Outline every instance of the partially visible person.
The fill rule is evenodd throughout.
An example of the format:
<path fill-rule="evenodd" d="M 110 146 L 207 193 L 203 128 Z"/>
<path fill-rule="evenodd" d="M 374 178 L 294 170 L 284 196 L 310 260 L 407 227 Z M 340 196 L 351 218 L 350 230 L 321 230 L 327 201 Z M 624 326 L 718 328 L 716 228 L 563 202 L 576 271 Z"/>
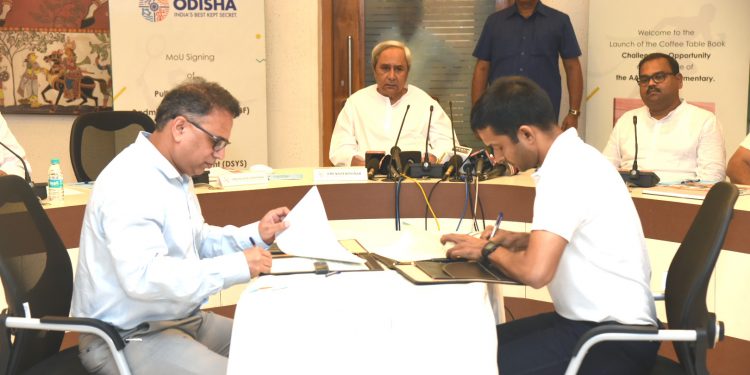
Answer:
<path fill-rule="evenodd" d="M 603 152 L 616 168 L 627 170 L 632 169 L 635 156 L 635 131 L 632 118 L 637 117 L 638 153 L 638 169 L 654 171 L 660 178 L 662 182 L 678 182 L 686 180 L 698 180 L 708 182 L 721 181 L 725 179 L 725 148 L 722 128 L 713 113 L 688 103 L 680 98 L 679 91 L 683 85 L 683 78 L 680 72 L 678 63 L 672 56 L 662 53 L 651 53 L 643 58 L 638 64 L 640 95 L 645 105 L 641 107 L 624 113 L 617 121 Z"/>
<path fill-rule="evenodd" d="M 598 150 L 584 143 L 578 136 L 576 129 L 563 130 L 557 125 L 552 104 L 543 90 L 528 78 L 512 76 L 497 79 L 472 108 L 471 127 L 484 143 L 522 170 L 537 169 L 532 176 L 536 183 L 531 233 L 523 233 L 500 230 L 490 239 L 491 226 L 478 238 L 462 234 L 446 234 L 440 241 L 456 244 L 447 251 L 447 257 L 474 260 L 493 265 L 520 282 L 535 288 L 548 287 L 554 306 L 554 312 L 515 320 L 497 326 L 498 348 L 498 365 L 500 374 L 564 374 L 579 338 L 592 328 L 602 325 L 628 325 L 657 326 L 654 301 L 649 288 L 651 273 L 642 226 L 632 199 L 619 174 Z M 584 361 L 580 374 L 647 374 L 655 361 L 659 344 L 654 342 L 605 342 L 595 346 Z M 575 184 L 570 183 L 571 165 L 587 172 L 578 176 Z"/>
<path fill-rule="evenodd" d="M 548 94 L 552 102 L 555 115 L 559 117 L 561 102 L 561 78 L 557 59 L 561 58 L 565 72 L 569 101 L 569 111 L 560 125 L 564 129 L 578 126 L 583 89 L 583 74 L 579 58 L 581 51 L 568 15 L 545 5 L 537 0 L 516 0 L 515 4 L 494 13 L 488 17 L 472 56 L 477 58 L 472 81 L 472 104 L 476 102 L 489 85 L 497 78 L 512 75 L 526 76 L 541 86 Z"/>
<path fill-rule="evenodd" d="M 376 83 L 360 90 L 350 96 L 339 114 L 333 132 L 330 145 L 329 158 L 335 166 L 364 166 L 366 151 L 384 151 L 388 154 L 398 138 L 398 145 L 401 150 L 424 152 L 429 123 L 429 158 L 432 163 L 453 150 L 451 121 L 438 102 L 425 92 L 417 87 L 407 83 L 411 65 L 411 53 L 408 47 L 399 41 L 388 40 L 380 43 L 373 48 L 371 62 Z M 402 120 L 404 125 L 399 137 Z M 432 110 L 430 123 L 430 107 Z"/>
<path fill-rule="evenodd" d="M 730 159 L 727 166 L 727 175 L 732 183 L 739 184 L 750 185 L 750 133 L 742 142 Z"/>
<path fill-rule="evenodd" d="M 7 175 L 16 175 L 25 178 L 25 172 L 23 162 L 4 147 L 0 146 L 0 176 Z M 10 130 L 5 119 L 0 114 L 0 142 L 4 145 L 23 158 L 30 173 L 31 173 L 31 166 L 26 159 L 25 151 Z"/>
<path fill-rule="evenodd" d="M 238 101 L 220 85 L 197 78 L 178 85 L 165 95 L 156 112 L 156 129 L 153 133 L 141 132 L 135 141 L 112 160 L 98 177 L 85 213 L 81 235 L 79 259 L 74 285 L 71 316 L 99 319 L 113 325 L 128 343 L 123 350 L 133 374 L 225 374 L 232 329 L 232 319 L 199 310 L 211 295 L 270 270 L 272 258 L 266 249 L 286 226 L 284 219 L 290 210 L 284 207 L 271 210 L 257 222 L 240 227 L 229 225 L 223 227 L 211 226 L 204 221 L 191 177 L 200 174 L 224 156 L 235 118 L 241 113 Z M 79 344 L 80 358 L 85 368 L 96 375 L 117 373 L 112 356 L 103 340 L 94 335 L 81 334 Z"/>

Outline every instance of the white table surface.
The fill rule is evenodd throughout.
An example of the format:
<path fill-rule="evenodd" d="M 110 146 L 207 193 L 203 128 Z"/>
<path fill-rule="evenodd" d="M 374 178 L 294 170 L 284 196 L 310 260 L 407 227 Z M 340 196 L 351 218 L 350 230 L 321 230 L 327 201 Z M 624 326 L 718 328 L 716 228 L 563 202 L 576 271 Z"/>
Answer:
<path fill-rule="evenodd" d="M 229 359 L 228 374 L 429 374 L 497 374 L 496 316 L 490 302 L 496 289 L 481 283 L 423 286 L 415 286 L 393 271 L 349 272 L 329 276 L 306 274 L 282 276 L 265 276 L 251 281 L 237 305 Z"/>

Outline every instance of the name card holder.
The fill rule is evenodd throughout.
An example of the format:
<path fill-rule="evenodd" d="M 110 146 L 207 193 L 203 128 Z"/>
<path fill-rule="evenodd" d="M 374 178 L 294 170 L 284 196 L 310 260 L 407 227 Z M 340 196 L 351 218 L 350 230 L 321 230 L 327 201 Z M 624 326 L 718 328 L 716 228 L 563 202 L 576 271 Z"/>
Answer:
<path fill-rule="evenodd" d="M 245 185 L 260 184 L 265 184 L 269 182 L 269 177 L 267 173 L 249 172 L 240 172 L 238 173 L 228 173 L 218 176 L 218 181 L 222 187 L 229 187 Z"/>
<path fill-rule="evenodd" d="M 329 168 L 315 168 L 313 172 L 314 182 L 331 182 L 354 181 L 368 181 L 366 167 L 331 167 Z"/>

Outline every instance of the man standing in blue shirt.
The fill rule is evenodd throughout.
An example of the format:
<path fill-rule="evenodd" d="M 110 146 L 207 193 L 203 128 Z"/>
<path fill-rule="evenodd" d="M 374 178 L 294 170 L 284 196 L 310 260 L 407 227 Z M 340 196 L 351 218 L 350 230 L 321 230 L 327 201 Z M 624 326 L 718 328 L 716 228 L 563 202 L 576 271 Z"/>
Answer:
<path fill-rule="evenodd" d="M 577 127 L 583 88 L 583 77 L 579 57 L 581 53 L 570 19 L 566 14 L 544 5 L 538 0 L 516 0 L 514 5 L 494 13 L 487 18 L 483 30 L 473 54 L 477 59 L 472 82 L 472 103 L 476 102 L 491 82 L 502 76 L 515 75 L 525 76 L 533 80 L 545 90 L 550 97 L 556 115 L 559 116 L 561 96 L 561 78 L 559 73 L 558 56 L 562 58 L 566 76 L 569 98 L 569 112 L 560 124 L 562 128 Z"/>

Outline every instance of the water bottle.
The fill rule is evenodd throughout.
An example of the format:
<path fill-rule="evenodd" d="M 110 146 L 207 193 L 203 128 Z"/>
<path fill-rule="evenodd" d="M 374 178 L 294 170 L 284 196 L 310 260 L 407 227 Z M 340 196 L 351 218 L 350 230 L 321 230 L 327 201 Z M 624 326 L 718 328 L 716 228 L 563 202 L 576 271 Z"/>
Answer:
<path fill-rule="evenodd" d="M 48 172 L 48 198 L 51 203 L 62 203 L 64 199 L 63 176 L 60 166 L 59 158 L 53 158 L 49 167 Z"/>

